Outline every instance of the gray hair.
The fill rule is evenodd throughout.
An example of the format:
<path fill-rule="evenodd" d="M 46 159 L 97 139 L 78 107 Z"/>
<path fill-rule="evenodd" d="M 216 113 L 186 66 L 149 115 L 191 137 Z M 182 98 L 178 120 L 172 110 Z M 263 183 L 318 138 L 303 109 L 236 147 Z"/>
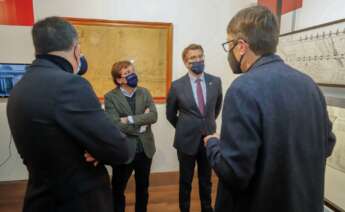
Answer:
<path fill-rule="evenodd" d="M 76 30 L 72 24 L 62 18 L 58 17 L 49 17 L 35 23 L 32 29 L 32 36 L 36 54 L 46 54 L 53 51 L 66 51 L 71 50 L 73 46 L 74 46 L 78 39 L 78 35 Z"/>
<path fill-rule="evenodd" d="M 270 53 L 275 53 L 278 44 L 279 36 L 279 25 L 276 17 L 268 8 L 261 6 L 253 6 L 241 10 L 232 18 L 228 25 L 227 30 L 228 33 L 233 35 L 235 40 L 242 39 L 246 41 L 249 45 L 251 50 L 257 55 L 269 54 Z"/>

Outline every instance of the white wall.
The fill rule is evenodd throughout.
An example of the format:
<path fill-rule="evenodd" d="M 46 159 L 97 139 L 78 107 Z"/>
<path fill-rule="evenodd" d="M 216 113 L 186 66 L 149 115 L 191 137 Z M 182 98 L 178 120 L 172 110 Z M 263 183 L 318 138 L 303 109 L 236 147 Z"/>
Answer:
<path fill-rule="evenodd" d="M 334 0 L 330 1 L 320 0 L 304 0 L 302 8 L 295 11 L 296 19 L 295 30 L 303 29 L 309 27 L 329 22 L 345 18 L 344 8 L 345 6 L 345 0 Z M 290 13 L 283 15 L 281 19 L 281 23 L 282 27 L 281 32 L 283 33 L 291 31 L 291 22 L 294 12 L 290 12 Z"/>
<path fill-rule="evenodd" d="M 160 0 L 147 0 L 143 1 L 139 0 L 97 0 L 34 0 L 35 20 L 54 15 L 69 17 L 125 20 L 148 21 L 171 22 L 174 24 L 173 58 L 173 79 L 177 79 L 186 73 L 186 71 L 181 60 L 181 53 L 184 47 L 193 42 L 204 46 L 206 58 L 206 68 L 208 72 L 222 77 L 224 93 L 234 76 L 231 73 L 226 60 L 226 55 L 220 44 L 226 40 L 226 35 L 225 30 L 228 22 L 235 12 L 251 3 L 256 2 L 255 0 L 216 0 L 212 1 L 206 0 L 176 0 L 172 1 Z M 0 26 L 0 62 L 30 62 L 33 58 L 33 48 L 30 33 L 30 27 Z M 174 130 L 168 123 L 165 118 L 165 105 L 157 105 L 159 116 L 158 123 L 153 126 L 157 147 L 157 152 L 154 158 L 152 172 L 171 171 L 178 170 L 178 164 L 175 151 L 172 146 Z M 0 167 L 0 181 L 27 179 L 27 175 L 25 167 L 23 166 L 19 157 L 13 144 L 12 145 L 12 158 L 2 167 Z M 6 102 L 0 102 L 0 163 L 4 160 L 8 154 L 8 146 L 10 134 L 7 123 L 6 112 Z"/>

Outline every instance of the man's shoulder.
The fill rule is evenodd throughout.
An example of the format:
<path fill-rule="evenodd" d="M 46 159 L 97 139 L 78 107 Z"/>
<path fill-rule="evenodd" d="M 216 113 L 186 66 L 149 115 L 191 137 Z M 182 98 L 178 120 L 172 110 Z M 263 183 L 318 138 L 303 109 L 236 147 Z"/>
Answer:
<path fill-rule="evenodd" d="M 221 78 L 217 76 L 207 73 L 205 73 L 205 76 L 204 74 L 206 81 L 208 78 L 208 81 L 217 82 L 221 84 Z"/>
<path fill-rule="evenodd" d="M 146 89 L 148 88 L 138 86 L 136 92 L 139 93 L 140 93 L 146 96 L 151 96 L 151 94 L 149 90 L 150 89 Z"/>
<path fill-rule="evenodd" d="M 105 94 L 104 97 L 107 98 L 116 98 L 117 94 L 118 95 L 120 91 L 118 88 L 114 88 L 112 89 Z"/>
<path fill-rule="evenodd" d="M 252 76 L 248 73 L 243 73 L 245 74 L 242 74 L 235 79 L 233 81 L 227 91 L 227 95 L 231 94 L 230 93 L 230 92 L 235 93 L 241 93 L 252 94 L 261 91 L 260 86 L 262 86 L 262 83 L 258 80 L 256 76 Z"/>
<path fill-rule="evenodd" d="M 53 88 L 59 90 L 67 88 L 73 88 L 77 89 L 84 86 L 91 86 L 89 82 L 81 76 L 65 71 L 58 66 L 47 60 L 39 59 L 34 61 L 32 65 L 29 66 L 27 74 L 27 78 L 24 74 L 24 80 L 35 81 L 45 81 L 41 84 L 47 85 L 45 87 L 52 89 Z"/>
<path fill-rule="evenodd" d="M 172 84 L 174 86 L 178 85 L 183 84 L 185 83 L 187 79 L 189 80 L 188 74 L 186 74 L 181 77 L 173 81 Z"/>
<path fill-rule="evenodd" d="M 205 72 L 204 76 L 205 74 L 205 77 L 209 77 L 211 79 L 219 79 L 220 81 L 220 77 L 217 76 L 212 74 L 208 73 Z"/>
<path fill-rule="evenodd" d="M 150 91 L 148 89 L 144 87 L 139 86 L 136 88 L 136 92 L 140 92 L 147 93 Z"/>

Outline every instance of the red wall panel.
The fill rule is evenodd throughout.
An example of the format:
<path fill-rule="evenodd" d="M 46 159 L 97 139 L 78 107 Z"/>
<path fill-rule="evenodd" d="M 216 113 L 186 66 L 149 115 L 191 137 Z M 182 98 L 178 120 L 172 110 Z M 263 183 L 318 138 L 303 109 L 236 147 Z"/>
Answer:
<path fill-rule="evenodd" d="M 282 14 L 286 14 L 287 13 L 295 10 L 301 8 L 303 4 L 303 0 L 282 0 Z M 279 0 L 258 0 L 258 4 L 261 5 L 268 7 L 272 11 L 276 14 L 277 14 L 277 1 Z"/>
<path fill-rule="evenodd" d="M 33 5 L 32 0 L 0 0 L 0 24 L 9 25 L 15 25 L 30 26 L 34 24 Z"/>

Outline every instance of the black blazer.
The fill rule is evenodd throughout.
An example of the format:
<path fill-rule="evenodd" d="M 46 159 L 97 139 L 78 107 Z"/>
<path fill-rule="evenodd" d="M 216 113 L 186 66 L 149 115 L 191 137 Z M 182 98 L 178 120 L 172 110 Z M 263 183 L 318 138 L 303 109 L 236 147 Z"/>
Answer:
<path fill-rule="evenodd" d="M 29 177 L 23 212 L 40 212 L 61 211 L 65 212 L 88 211 L 113 211 L 111 193 L 108 175 L 104 165 L 99 164 L 96 168 L 91 164 L 86 162 L 83 156 L 85 150 L 89 152 L 102 163 L 111 164 L 125 163 L 134 153 L 129 150 L 125 136 L 113 125 L 102 110 L 101 106 L 90 85 L 86 80 L 79 76 L 66 72 L 50 61 L 45 59 L 36 59 L 28 69 L 24 76 L 13 89 L 7 105 L 7 112 L 10 129 L 18 151 L 29 172 Z"/>
<path fill-rule="evenodd" d="M 287 65 L 277 55 L 269 55 L 262 58 L 246 73 L 236 79 L 228 90 L 225 98 L 222 117 L 221 141 L 210 140 L 207 147 L 207 153 L 211 164 L 220 179 L 216 204 L 216 211 L 251 212 L 269 212 L 273 211 L 286 212 L 323 212 L 324 175 L 326 159 L 331 153 L 335 142 L 335 138 L 331 131 L 332 126 L 328 116 L 325 100 L 318 87 L 311 78 Z"/>
<path fill-rule="evenodd" d="M 169 92 L 166 107 L 166 116 L 171 125 L 176 128 L 174 143 L 174 147 L 185 154 L 192 155 L 196 154 L 201 141 L 202 136 L 203 136 L 216 132 L 216 123 L 215 121 L 219 114 L 221 109 L 222 99 L 222 90 L 220 78 L 205 73 L 206 95 L 205 115 L 203 116 L 200 112 L 194 98 L 191 83 L 188 74 L 173 82 Z"/>

